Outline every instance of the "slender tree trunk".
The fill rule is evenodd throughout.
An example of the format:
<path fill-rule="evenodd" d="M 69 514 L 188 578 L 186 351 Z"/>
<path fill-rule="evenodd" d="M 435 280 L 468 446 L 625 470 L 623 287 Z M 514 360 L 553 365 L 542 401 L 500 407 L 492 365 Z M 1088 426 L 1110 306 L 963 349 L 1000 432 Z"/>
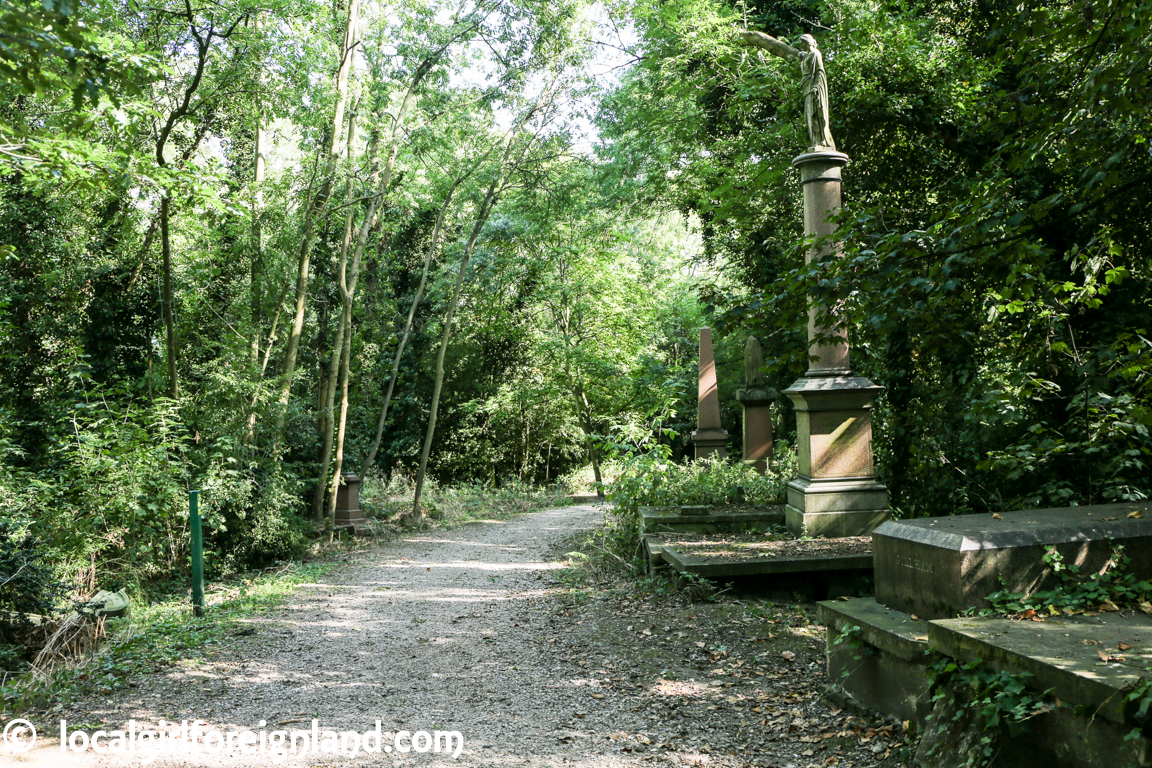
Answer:
<path fill-rule="evenodd" d="M 169 232 L 169 199 L 166 192 L 161 200 L 160 211 L 160 222 L 162 253 L 162 302 L 165 327 L 168 376 L 168 396 L 174 400 L 178 399 L 177 353 L 174 324 L 174 314 L 171 272 L 171 250 Z"/>
<path fill-rule="evenodd" d="M 155 157 L 158 169 L 164 170 L 167 166 L 165 154 L 166 143 L 177 123 L 189 114 L 192 100 L 201 82 L 211 50 L 214 27 L 210 25 L 206 34 L 197 27 L 191 6 L 186 4 L 185 16 L 191 34 L 196 44 L 196 65 L 192 79 L 184 90 L 181 101 L 169 114 L 158 135 L 155 146 Z M 170 398 L 177 399 L 179 392 L 177 373 L 177 350 L 175 337 L 173 295 L 171 274 L 170 213 L 170 189 L 164 189 L 160 206 L 160 224 L 163 266 L 162 285 L 162 301 L 165 319 L 168 366 L 168 389 Z M 230 30 L 220 35 L 225 38 L 231 34 Z"/>
<path fill-rule="evenodd" d="M 382 437 L 383 431 L 398 375 L 401 359 L 406 347 L 414 320 L 414 316 L 422 299 L 431 263 L 441 235 L 443 221 L 456 188 L 455 184 L 446 197 L 436 219 L 430 244 L 427 249 L 420 280 L 414 295 L 401 337 L 394 358 L 387 389 L 377 424 L 374 438 L 361 469 L 362 474 L 367 474 L 374 465 Z"/>
<path fill-rule="evenodd" d="M 423 519 L 423 512 L 420 504 L 430 450 L 436 427 L 439 400 L 444 378 L 444 362 L 447 348 L 451 335 L 453 317 L 459 301 L 469 261 L 479 236 L 499 193 L 499 179 L 492 182 L 486 194 L 461 260 L 449 305 L 446 311 L 443 331 L 437 358 L 434 388 L 432 396 L 429 418 L 415 487 L 411 518 L 413 522 Z"/>
<path fill-rule="evenodd" d="M 262 100 L 258 95 L 256 107 L 254 166 L 252 190 L 251 266 L 250 289 L 251 369 L 250 374 L 254 391 L 258 388 L 262 374 L 260 348 L 262 317 L 261 287 L 263 279 L 264 262 L 262 244 L 262 230 L 263 186 L 266 169 L 267 141 Z M 253 406 L 248 415 L 246 442 L 251 445 L 255 438 L 256 412 Z M 262 15 L 258 12 L 254 21 L 255 34 L 259 37 L 262 27 Z M 263 78 L 258 74 L 256 83 L 258 91 L 262 88 Z"/>
<path fill-rule="evenodd" d="M 509 182 L 501 177 L 523 159 L 523 154 L 531 143 L 521 148 L 520 160 L 510 161 L 517 136 L 532 117 L 541 109 L 545 102 L 553 98 L 560 78 L 556 78 L 541 94 L 537 101 L 508 132 L 503 154 L 498 162 L 496 176 L 491 183 L 479 208 L 474 226 L 462 257 L 451 299 L 446 313 L 440 347 L 438 352 L 435 381 L 428 424 L 422 450 L 410 518 L 413 523 L 422 519 L 423 513 L 420 503 L 432 441 L 434 437 L 440 396 L 444 377 L 444 362 L 447 346 L 451 336 L 453 317 L 458 304 L 469 260 L 481 231 L 505 186 Z"/>
<path fill-rule="evenodd" d="M 389 184 L 398 148 L 394 142 L 384 173 L 380 173 L 375 145 L 373 151 L 371 179 L 377 183 L 375 195 L 371 198 L 357 237 L 356 244 L 348 269 L 340 273 L 340 289 L 342 301 L 342 324 L 344 328 L 340 372 L 341 403 L 337 426 L 336 449 L 328 505 L 328 518 L 330 522 L 330 531 L 334 526 L 337 495 L 343 469 L 344 448 L 349 404 L 350 356 L 352 328 L 353 304 L 362 257 L 375 222 L 377 212 Z"/>
<path fill-rule="evenodd" d="M 349 300 L 343 309 L 342 316 L 342 323 L 345 327 L 341 345 L 340 376 L 341 399 L 339 416 L 337 420 L 336 451 L 333 463 L 333 475 L 329 491 L 328 515 L 330 540 L 334 532 L 337 495 L 343 471 L 344 444 L 346 433 L 348 405 L 350 355 L 352 331 L 351 327 L 352 311 L 352 304 Z"/>
<path fill-rule="evenodd" d="M 598 454 L 595 448 L 593 436 L 593 427 L 591 419 L 591 407 L 588 401 L 582 383 L 577 383 L 574 392 L 577 410 L 579 415 L 582 429 L 585 435 L 585 445 L 594 474 L 594 479 L 597 486 L 597 496 L 604 496 L 603 481 Z"/>
<path fill-rule="evenodd" d="M 333 418 L 336 392 L 345 335 L 349 331 L 345 318 L 344 303 L 342 299 L 340 318 L 337 324 L 336 336 L 332 346 L 327 378 L 321 401 L 321 421 L 322 445 L 320 454 L 321 466 L 318 474 L 313 503 L 313 515 L 318 520 L 322 519 L 329 470 L 331 465 L 334 425 Z M 358 192 L 352 181 L 352 170 L 354 166 L 355 111 L 352 110 L 348 123 L 348 155 L 349 177 L 346 186 L 346 198 L 348 205 L 343 236 L 339 253 L 337 271 L 339 284 L 342 288 L 346 278 L 347 263 L 354 230 L 356 207 L 353 203 Z"/>
<path fill-rule="evenodd" d="M 152 221 L 147 231 L 138 255 L 137 263 L 125 288 L 126 291 L 131 291 L 137 282 L 145 264 L 155 235 L 160 226 L 160 216 L 158 212 L 156 216 Z M 177 169 L 183 168 L 199 147 L 214 121 L 215 112 L 211 110 L 198 125 L 192 140 L 182 153 L 176 164 Z"/>
<path fill-rule="evenodd" d="M 278 326 L 283 307 L 290 285 L 290 279 L 286 279 L 278 296 L 269 331 L 264 347 L 263 359 L 256 377 L 256 382 L 249 405 L 249 410 L 253 412 L 259 401 L 263 386 L 263 380 L 268 367 L 275 343 Z"/>
<path fill-rule="evenodd" d="M 332 124 L 332 137 L 319 191 L 306 211 L 298 258 L 294 319 L 285 352 L 279 399 L 279 411 L 273 437 L 273 454 L 278 454 L 286 418 L 306 312 L 307 292 L 309 279 L 311 250 L 314 244 L 317 224 L 327 207 L 340 148 L 349 75 L 358 45 L 359 0 L 350 0 L 346 29 L 336 81 L 336 98 Z"/>

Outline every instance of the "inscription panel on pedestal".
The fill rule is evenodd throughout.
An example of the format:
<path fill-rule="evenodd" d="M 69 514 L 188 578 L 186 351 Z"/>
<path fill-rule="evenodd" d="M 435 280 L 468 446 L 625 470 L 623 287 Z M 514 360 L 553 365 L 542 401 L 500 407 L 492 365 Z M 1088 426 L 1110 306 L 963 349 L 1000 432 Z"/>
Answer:
<path fill-rule="evenodd" d="M 845 410 L 841 411 L 819 411 L 809 413 L 811 477 L 819 478 L 872 476 L 874 472 L 871 447 L 871 430 L 870 413 L 866 410 Z"/>

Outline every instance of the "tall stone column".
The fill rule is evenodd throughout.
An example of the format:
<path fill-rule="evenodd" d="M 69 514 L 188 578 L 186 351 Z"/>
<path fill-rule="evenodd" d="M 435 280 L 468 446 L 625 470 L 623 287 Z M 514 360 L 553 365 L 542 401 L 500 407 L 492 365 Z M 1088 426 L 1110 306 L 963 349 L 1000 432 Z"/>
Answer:
<path fill-rule="evenodd" d="M 700 330 L 698 392 L 698 428 L 692 434 L 696 459 L 715 454 L 721 458 L 726 458 L 726 445 L 729 435 L 721 426 L 717 377 L 710 328 L 705 327 Z"/>
<path fill-rule="evenodd" d="M 808 329 L 810 363 L 806 374 L 783 392 L 796 408 L 799 475 L 787 484 L 786 522 L 791 533 L 800 536 L 865 536 L 889 517 L 887 489 L 875 479 L 872 453 L 870 412 L 873 401 L 884 389 L 851 372 L 847 333 L 843 325 L 834 322 L 830 328 L 819 322 L 816 308 L 810 306 Z M 823 240 L 807 255 L 808 261 L 841 252 L 841 243 L 835 241 L 836 225 L 828 219 L 841 208 L 841 169 L 848 161 L 847 154 L 821 149 L 801 155 L 792 164 L 800 170 L 803 190 L 805 234 Z"/>

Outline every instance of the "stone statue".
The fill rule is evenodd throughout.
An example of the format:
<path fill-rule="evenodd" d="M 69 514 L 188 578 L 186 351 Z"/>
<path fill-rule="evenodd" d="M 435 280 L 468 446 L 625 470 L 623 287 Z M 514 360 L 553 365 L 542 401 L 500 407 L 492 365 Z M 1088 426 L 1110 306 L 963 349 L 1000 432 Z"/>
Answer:
<path fill-rule="evenodd" d="M 764 49 L 779 57 L 798 60 L 801 66 L 801 88 L 804 98 L 805 115 L 812 151 L 836 149 L 829 127 L 829 104 L 827 78 L 821 54 L 813 37 L 807 34 L 801 36 L 798 42 L 807 50 L 801 51 L 767 34 L 746 30 L 740 33 L 742 41 L 746 44 Z"/>
<path fill-rule="evenodd" d="M 762 348 L 755 336 L 748 336 L 745 348 L 745 386 L 748 390 L 765 389 L 765 380 L 763 372 L 763 365 Z"/>

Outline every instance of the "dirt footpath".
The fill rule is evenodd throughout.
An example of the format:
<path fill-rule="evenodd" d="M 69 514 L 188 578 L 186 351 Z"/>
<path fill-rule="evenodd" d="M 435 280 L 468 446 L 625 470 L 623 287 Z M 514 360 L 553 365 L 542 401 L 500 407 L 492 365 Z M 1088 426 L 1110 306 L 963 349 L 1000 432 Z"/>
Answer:
<path fill-rule="evenodd" d="M 888 757 L 900 729 L 833 709 L 818 698 L 823 676 L 823 631 L 811 620 L 811 608 L 736 600 L 691 604 L 682 595 L 574 589 L 557 578 L 574 536 L 598 524 L 603 507 L 575 506 L 424 534 L 371 548 L 318 583 L 300 587 L 281 609 L 241 624 L 232 643 L 209 661 L 195 661 L 142 679 L 126 695 L 70 706 L 61 716 L 85 738 L 102 729 L 105 754 L 64 752 L 52 739 L 14 759 L 13 765 L 105 766 L 146 765 L 392 765 L 608 766 L 668 764 L 702 766 L 873 766 Z M 140 734 L 162 721 L 173 736 L 148 750 Z M 182 722 L 206 721 L 199 734 L 181 728 Z M 116 744 L 113 729 L 126 731 Z"/>

